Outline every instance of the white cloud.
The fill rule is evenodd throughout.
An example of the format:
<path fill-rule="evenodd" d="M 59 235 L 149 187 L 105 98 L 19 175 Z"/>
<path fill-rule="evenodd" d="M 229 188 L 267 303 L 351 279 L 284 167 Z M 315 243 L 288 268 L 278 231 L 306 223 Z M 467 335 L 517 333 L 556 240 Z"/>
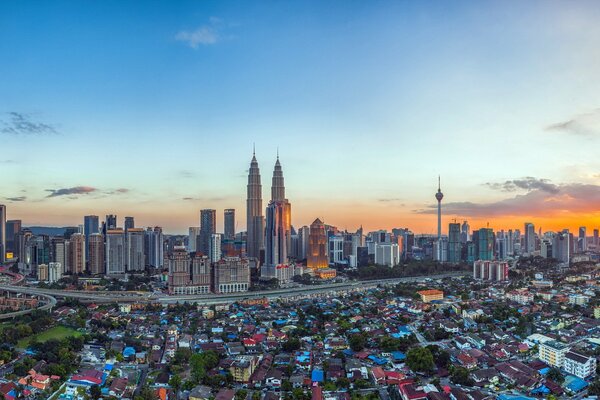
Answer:
<path fill-rule="evenodd" d="M 222 24 L 222 20 L 216 17 L 211 17 L 209 20 L 209 24 L 201 26 L 194 30 L 182 30 L 176 34 L 175 39 L 178 41 L 184 42 L 192 48 L 197 49 L 200 45 L 206 46 L 216 44 L 221 40 L 220 29 Z"/>

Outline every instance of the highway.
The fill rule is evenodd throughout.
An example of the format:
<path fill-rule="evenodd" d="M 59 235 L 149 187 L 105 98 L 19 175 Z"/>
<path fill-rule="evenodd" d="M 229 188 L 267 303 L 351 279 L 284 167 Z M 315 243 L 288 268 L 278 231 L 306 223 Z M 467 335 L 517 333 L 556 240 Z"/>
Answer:
<path fill-rule="evenodd" d="M 264 291 L 253 291 L 240 293 L 226 294 L 180 295 L 156 295 L 151 293 L 129 292 L 101 292 L 69 291 L 49 289 L 43 289 L 13 285 L 0 285 L 0 290 L 31 295 L 42 295 L 54 298 L 73 298 L 86 301 L 101 302 L 117 302 L 121 303 L 133 302 L 169 304 L 188 302 L 203 305 L 230 303 L 247 299 L 266 298 L 271 299 L 284 298 L 288 299 L 307 296 L 367 289 L 382 285 L 391 285 L 403 282 L 416 282 L 428 279 L 437 279 L 470 275 L 469 271 L 445 274 L 426 276 L 397 278 L 380 280 L 356 281 L 318 285 L 309 285 L 290 288 Z"/>

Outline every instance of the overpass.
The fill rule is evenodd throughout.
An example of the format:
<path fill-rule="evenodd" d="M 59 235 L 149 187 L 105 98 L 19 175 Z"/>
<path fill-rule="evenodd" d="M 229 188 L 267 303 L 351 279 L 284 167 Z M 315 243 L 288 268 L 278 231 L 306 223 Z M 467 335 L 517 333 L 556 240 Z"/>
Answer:
<path fill-rule="evenodd" d="M 125 303 L 129 302 L 136 303 L 148 303 L 171 304 L 187 302 L 205 305 L 228 303 L 249 299 L 262 298 L 274 299 L 283 298 L 295 298 L 330 293 L 345 292 L 372 288 L 382 285 L 392 285 L 400 283 L 417 282 L 427 279 L 439 279 L 451 277 L 459 277 L 469 275 L 469 272 L 455 272 L 445 274 L 363 281 L 351 281 L 340 283 L 333 283 L 318 285 L 308 285 L 290 288 L 260 291 L 254 291 L 226 294 L 178 295 L 157 295 L 141 292 L 100 292 L 70 291 L 9 285 L 0 285 L 0 290 L 33 295 L 41 295 L 56 298 L 72 298 L 84 301 L 91 301 L 101 303 L 112 302 Z"/>

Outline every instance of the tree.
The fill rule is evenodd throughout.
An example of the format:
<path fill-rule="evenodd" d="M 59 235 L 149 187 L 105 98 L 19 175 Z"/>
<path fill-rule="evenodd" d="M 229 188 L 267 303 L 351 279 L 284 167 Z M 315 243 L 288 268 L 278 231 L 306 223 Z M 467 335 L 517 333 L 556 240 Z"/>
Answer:
<path fill-rule="evenodd" d="M 407 354 L 406 363 L 408 367 L 412 370 L 416 372 L 420 372 L 428 374 L 434 370 L 435 365 L 432 353 L 428 348 L 420 347 L 416 347 L 409 350 Z"/>
<path fill-rule="evenodd" d="M 553 381 L 559 384 L 563 383 L 565 379 L 561 372 L 558 368 L 554 367 L 548 372 L 547 377 Z"/>
<path fill-rule="evenodd" d="M 457 366 L 459 367 L 453 367 L 451 372 L 451 376 L 450 378 L 453 383 L 466 386 L 473 386 L 473 380 L 469 377 L 469 372 L 466 368 Z"/>
<path fill-rule="evenodd" d="M 282 345 L 282 349 L 286 352 L 292 352 L 297 350 L 300 349 L 300 343 L 299 339 L 295 338 L 291 338 Z"/>
<path fill-rule="evenodd" d="M 366 339 L 364 335 L 360 334 L 353 334 L 349 339 L 350 348 L 354 351 L 360 351 L 365 348 L 366 343 Z"/>
<path fill-rule="evenodd" d="M 248 395 L 248 391 L 244 389 L 240 389 L 242 390 L 238 390 L 235 394 L 235 400 L 244 400 L 246 399 Z"/>
<path fill-rule="evenodd" d="M 294 388 L 289 380 L 283 380 L 281 386 L 282 391 L 290 391 Z"/>
<path fill-rule="evenodd" d="M 588 394 L 597 396 L 600 395 L 600 380 L 597 379 L 592 382 L 588 388 Z"/>
<path fill-rule="evenodd" d="M 99 398 L 102 396 L 101 389 L 99 385 L 92 385 L 90 388 L 90 395 L 93 400 L 101 399 Z"/>
<path fill-rule="evenodd" d="M 169 385 L 174 389 L 175 393 L 179 394 L 178 393 L 180 388 L 181 388 L 182 380 L 180 376 L 176 374 L 172 376 L 169 381 Z"/>

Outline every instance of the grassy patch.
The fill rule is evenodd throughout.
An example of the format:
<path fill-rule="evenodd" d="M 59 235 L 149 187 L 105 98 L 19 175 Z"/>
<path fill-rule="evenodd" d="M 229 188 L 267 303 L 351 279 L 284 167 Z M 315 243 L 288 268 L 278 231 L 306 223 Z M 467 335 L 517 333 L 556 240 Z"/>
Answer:
<path fill-rule="evenodd" d="M 63 326 L 55 326 L 55 327 L 40 333 L 22 339 L 17 343 L 17 347 L 22 348 L 26 348 L 34 339 L 40 342 L 45 342 L 49 340 L 54 339 L 60 340 L 69 337 L 73 336 L 77 337 L 82 336 L 82 333 L 70 328 Z"/>

